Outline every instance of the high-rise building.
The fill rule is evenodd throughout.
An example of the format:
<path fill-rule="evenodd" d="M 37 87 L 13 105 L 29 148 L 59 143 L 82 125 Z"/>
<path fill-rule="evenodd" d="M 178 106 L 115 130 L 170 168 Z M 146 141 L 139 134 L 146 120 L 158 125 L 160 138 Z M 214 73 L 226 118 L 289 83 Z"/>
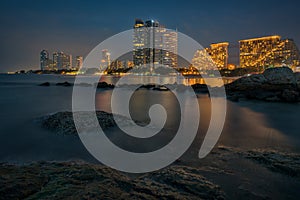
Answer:
<path fill-rule="evenodd" d="M 81 56 L 76 56 L 76 60 L 75 67 L 77 70 L 81 68 L 83 64 L 83 57 Z"/>
<path fill-rule="evenodd" d="M 289 39 L 283 39 L 278 35 L 242 40 L 239 41 L 240 47 L 240 67 L 273 67 L 282 66 L 284 65 L 293 68 L 300 65 L 300 54 L 298 49 L 293 40 Z"/>
<path fill-rule="evenodd" d="M 163 26 L 157 21 L 153 20 L 149 20 L 144 22 L 140 19 L 136 19 L 134 27 L 133 44 L 133 59 L 134 65 L 138 66 L 146 64 L 158 64 L 167 65 L 170 67 L 177 67 L 177 31 L 174 31 L 167 29 Z"/>
<path fill-rule="evenodd" d="M 40 53 L 40 66 L 41 70 L 49 70 L 51 69 L 51 65 L 49 57 L 49 54 L 47 50 L 42 50 Z"/>
<path fill-rule="evenodd" d="M 195 53 L 192 60 L 192 66 L 193 66 L 199 70 L 202 71 L 211 70 L 215 70 L 215 65 L 213 61 L 211 56 L 209 54 L 206 49 L 200 49 L 195 52 Z"/>
<path fill-rule="evenodd" d="M 72 68 L 72 55 L 65 54 L 64 52 L 54 52 L 53 55 L 53 64 L 55 68 L 59 70 L 68 69 Z"/>
<path fill-rule="evenodd" d="M 110 69 L 116 70 L 123 69 L 125 65 L 124 64 L 125 61 L 115 60 L 113 61 L 112 61 L 110 65 Z"/>
<path fill-rule="evenodd" d="M 210 56 L 211 56 L 212 60 L 219 70 L 224 69 L 226 69 L 228 64 L 228 49 L 229 43 L 227 42 L 224 42 L 220 43 L 214 43 L 210 45 L 210 48 L 206 48 L 206 50 Z"/>
<path fill-rule="evenodd" d="M 140 19 L 136 19 L 135 21 L 133 37 L 133 62 L 135 66 L 140 66 L 144 64 L 145 64 L 145 57 L 144 53 L 145 43 L 145 29 L 144 22 Z"/>
<path fill-rule="evenodd" d="M 100 68 L 104 70 L 105 69 L 110 69 L 111 62 L 110 55 L 111 55 L 109 51 L 107 50 L 109 49 L 103 49 L 102 52 L 102 57 L 101 61 Z"/>
<path fill-rule="evenodd" d="M 163 48 L 165 51 L 163 55 L 163 64 L 172 67 L 177 67 L 178 65 L 178 55 L 177 57 L 178 51 L 177 44 L 178 38 L 177 40 L 178 36 L 177 31 L 168 30 L 168 28 L 164 34 L 163 41 Z"/>

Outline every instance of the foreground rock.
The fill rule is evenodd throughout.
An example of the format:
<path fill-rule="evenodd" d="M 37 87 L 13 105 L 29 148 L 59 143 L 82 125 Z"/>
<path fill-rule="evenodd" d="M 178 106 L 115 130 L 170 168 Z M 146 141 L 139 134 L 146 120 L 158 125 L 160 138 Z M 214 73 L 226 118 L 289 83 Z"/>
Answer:
<path fill-rule="evenodd" d="M 240 99 L 252 99 L 268 101 L 293 102 L 300 102 L 300 76 L 298 73 L 294 73 L 290 68 L 286 67 L 281 67 L 279 68 L 269 68 L 262 74 L 250 75 L 252 76 L 241 78 L 225 86 L 228 98 L 233 101 L 237 101 Z"/>
<path fill-rule="evenodd" d="M 200 171 L 194 168 L 174 166 L 166 169 L 132 178 L 112 169 L 103 166 L 84 163 L 68 162 L 57 163 L 49 162 L 41 162 L 28 165 L 20 166 L 4 164 L 0 164 L 0 195 L 2 199 L 67 199 L 160 199 L 224 199 L 224 194 L 218 185 L 212 183 L 200 175 Z"/>
<path fill-rule="evenodd" d="M 281 174 L 290 177 L 294 177 L 298 179 L 300 178 L 300 154 L 291 152 L 280 151 L 272 149 L 255 149 L 246 151 L 236 148 L 224 146 L 218 146 L 218 150 L 221 156 L 224 157 L 235 154 L 241 156 L 241 158 L 249 159 L 266 168 L 272 171 L 273 172 Z"/>
<path fill-rule="evenodd" d="M 263 165 L 269 169 L 275 172 L 281 173 L 289 176 L 296 177 L 300 177 L 300 154 L 286 153 L 274 151 L 258 150 L 253 150 L 245 153 L 244 154 L 246 158 L 251 159 Z"/>

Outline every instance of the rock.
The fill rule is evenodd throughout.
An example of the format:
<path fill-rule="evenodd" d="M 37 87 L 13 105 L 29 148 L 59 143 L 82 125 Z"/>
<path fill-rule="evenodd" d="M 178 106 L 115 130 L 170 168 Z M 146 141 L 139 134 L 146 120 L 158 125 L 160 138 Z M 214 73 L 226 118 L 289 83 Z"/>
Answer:
<path fill-rule="evenodd" d="M 299 92 L 297 91 L 288 89 L 284 89 L 281 95 L 281 98 L 287 102 L 295 102 L 299 101 Z"/>
<path fill-rule="evenodd" d="M 73 116 L 77 117 L 77 120 L 82 120 L 77 124 L 77 128 L 83 130 L 91 130 L 96 129 L 99 123 L 103 130 L 116 126 L 116 120 L 119 124 L 128 125 L 132 125 L 133 122 L 124 116 L 116 115 L 102 111 L 96 111 L 96 116 L 98 121 L 94 121 L 93 117 L 95 113 L 91 112 L 85 112 L 75 112 L 74 114 L 71 112 L 60 112 L 47 116 L 41 118 L 37 121 L 40 121 L 42 127 L 59 134 L 75 135 L 77 134 L 77 130 L 74 123 Z M 136 122 L 136 123 L 144 124 L 140 122 Z"/>
<path fill-rule="evenodd" d="M 111 89 L 114 88 L 114 85 L 106 83 L 107 82 L 100 82 L 97 84 L 97 88 L 107 89 Z"/>
<path fill-rule="evenodd" d="M 22 166 L 3 164 L 0 165 L 0 194 L 2 199 L 96 199 L 225 199 L 225 195 L 219 186 L 209 181 L 200 174 L 200 170 L 190 167 L 172 166 L 156 172 L 140 175 L 135 178 L 131 178 L 125 174 L 104 166 L 80 162 L 39 162 L 26 165 L 20 165 Z"/>
<path fill-rule="evenodd" d="M 282 100 L 277 96 L 270 96 L 272 97 L 268 97 L 264 99 L 265 101 L 272 102 L 279 102 Z"/>
<path fill-rule="evenodd" d="M 268 98 L 273 98 L 278 96 L 276 95 L 280 94 L 273 91 L 266 91 L 262 89 L 257 89 L 255 90 L 249 91 L 245 93 L 245 97 L 249 99 L 264 100 L 266 100 Z"/>
<path fill-rule="evenodd" d="M 264 75 L 260 74 L 254 74 L 250 76 L 250 78 L 253 82 L 263 84 L 267 82 L 267 80 Z"/>
<path fill-rule="evenodd" d="M 243 152 L 240 154 L 243 154 L 246 158 L 254 160 L 259 163 L 263 165 L 272 171 L 281 173 L 289 176 L 298 177 L 300 176 L 300 156 L 299 154 L 280 152 L 272 150 L 261 150 L 257 149 L 259 150 L 252 150 L 247 152 Z"/>
<path fill-rule="evenodd" d="M 271 83 L 272 84 L 294 84 L 296 83 L 295 78 L 293 72 L 290 68 L 286 67 L 278 67 L 276 68 L 271 68 L 267 69 L 263 72 L 263 76 L 266 78 L 267 82 Z"/>
<path fill-rule="evenodd" d="M 50 83 L 49 82 L 46 82 L 39 84 L 39 86 L 50 86 Z"/>
<path fill-rule="evenodd" d="M 56 86 L 65 86 L 66 87 L 74 85 L 66 81 L 61 83 L 56 83 Z"/>
<path fill-rule="evenodd" d="M 139 88 L 152 89 L 157 85 L 153 84 L 146 84 L 144 85 L 143 85 Z"/>
<path fill-rule="evenodd" d="M 296 84 L 299 90 L 300 88 L 300 72 L 296 72 L 294 75 Z"/>
<path fill-rule="evenodd" d="M 238 79 L 231 83 L 226 85 L 225 87 L 227 90 L 234 91 L 244 91 L 257 88 L 263 84 L 263 82 L 256 81 L 261 79 L 255 79 L 253 80 L 250 75 L 250 77 L 243 77 L 239 79 Z"/>
<path fill-rule="evenodd" d="M 165 87 L 167 86 L 161 85 L 157 85 L 159 86 L 155 86 L 153 89 L 153 90 L 160 91 L 169 91 L 169 88 Z"/>
<path fill-rule="evenodd" d="M 277 68 L 270 68 L 266 70 L 263 74 L 257 74 L 246 77 L 243 77 L 229 84 L 225 85 L 225 87 L 227 94 L 229 100 L 237 101 L 241 98 L 261 100 L 265 101 L 298 102 L 300 101 L 300 88 L 296 86 L 298 84 L 297 80 L 300 79 L 300 75 L 296 73 L 295 75 L 290 68 L 284 67 Z"/>
<path fill-rule="evenodd" d="M 209 91 L 208 90 L 208 86 L 205 84 L 194 84 L 190 86 L 194 89 L 195 92 L 202 93 L 208 93 Z"/>

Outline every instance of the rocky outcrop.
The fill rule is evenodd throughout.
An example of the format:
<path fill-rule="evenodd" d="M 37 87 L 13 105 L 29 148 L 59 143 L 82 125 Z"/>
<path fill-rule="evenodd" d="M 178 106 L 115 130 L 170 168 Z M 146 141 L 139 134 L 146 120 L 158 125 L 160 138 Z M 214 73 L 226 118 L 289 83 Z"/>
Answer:
<path fill-rule="evenodd" d="M 227 96 L 230 100 L 237 101 L 242 98 L 245 99 L 252 99 L 268 101 L 293 102 L 300 102 L 300 76 L 298 73 L 294 73 L 290 68 L 286 67 L 281 67 L 279 68 L 270 68 L 266 70 L 263 74 L 259 74 L 253 75 L 247 77 L 243 77 L 229 84 L 225 85 Z"/>
<path fill-rule="evenodd" d="M 79 119 L 81 120 L 79 124 L 77 124 L 77 128 L 80 128 L 86 130 L 91 130 L 97 127 L 99 122 L 99 124 L 103 130 L 116 126 L 116 120 L 119 124 L 128 125 L 132 125 L 133 122 L 127 118 L 119 115 L 113 115 L 112 113 L 108 113 L 103 111 L 96 111 L 97 122 L 93 121 L 93 117 L 95 113 L 91 112 L 76 112 L 75 115 Z M 74 123 L 73 116 L 73 112 L 59 112 L 43 117 L 37 120 L 41 123 L 42 127 L 58 134 L 64 134 L 71 135 L 78 134 Z M 144 124 L 139 122 L 135 123 Z"/>
<path fill-rule="evenodd" d="M 81 162 L 40 162 L 21 166 L 5 164 L 0 164 L 0 193 L 1 199 L 95 199 L 225 199 L 224 193 L 219 186 L 209 181 L 201 175 L 199 170 L 195 168 L 174 166 L 156 172 L 150 173 L 133 178 L 110 168 L 99 165 L 90 164 Z"/>
<path fill-rule="evenodd" d="M 39 86 L 50 86 L 50 83 L 49 82 L 46 82 L 39 84 Z"/>
<path fill-rule="evenodd" d="M 295 177 L 299 177 L 300 175 L 300 154 L 286 153 L 276 151 L 258 150 L 253 150 L 251 151 L 245 152 L 243 153 L 246 158 L 253 160 L 263 165 L 269 169 L 275 172 L 281 173 L 290 176 Z"/>
<path fill-rule="evenodd" d="M 96 87 L 98 88 L 105 89 L 113 89 L 115 86 L 113 84 L 109 84 L 106 82 L 99 82 Z"/>
<path fill-rule="evenodd" d="M 271 83 L 277 85 L 283 84 L 281 85 L 290 84 L 295 84 L 295 77 L 293 72 L 290 68 L 286 67 L 280 67 L 276 68 L 270 68 L 266 70 L 263 72 L 263 76 L 265 77 L 268 83 Z"/>
<path fill-rule="evenodd" d="M 56 82 L 56 86 L 62 86 L 66 87 L 73 86 L 73 84 L 66 81 L 65 82 L 57 83 Z"/>

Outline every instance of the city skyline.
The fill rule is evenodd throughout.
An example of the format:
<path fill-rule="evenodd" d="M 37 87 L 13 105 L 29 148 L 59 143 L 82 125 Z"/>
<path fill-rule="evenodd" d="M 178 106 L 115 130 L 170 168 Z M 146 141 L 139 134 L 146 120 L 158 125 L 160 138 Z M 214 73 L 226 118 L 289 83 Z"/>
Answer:
<path fill-rule="evenodd" d="M 139 66 L 152 63 L 166 65 L 176 68 L 189 68 L 191 65 L 199 70 L 214 70 L 215 66 L 207 66 L 207 61 L 211 59 L 219 70 L 227 69 L 232 70 L 236 68 L 254 68 L 260 71 L 269 67 L 289 66 L 293 71 L 298 71 L 300 66 L 300 52 L 293 39 L 284 39 L 279 35 L 275 35 L 239 40 L 239 64 L 229 63 L 230 57 L 228 51 L 231 44 L 228 42 L 213 43 L 208 47 L 196 51 L 190 64 L 184 63 L 188 65 L 177 64 L 177 54 L 173 55 L 172 51 L 177 53 L 177 32 L 167 29 L 157 21 L 149 20 L 144 22 L 140 19 L 135 20 L 133 39 L 133 50 L 131 60 L 126 57 L 114 60 L 110 58 L 111 54 L 109 49 L 102 49 L 100 65 L 94 67 L 103 70 L 109 70 L 125 69 L 132 65 Z M 47 70 L 78 69 L 82 67 L 83 61 L 83 56 L 75 56 L 75 65 L 72 65 L 72 56 L 61 52 L 53 52 L 51 60 L 48 50 L 42 50 L 40 53 L 40 70 Z M 155 40 L 151 48 L 148 41 L 152 31 L 155 31 Z M 169 37 L 172 33 L 176 34 L 176 37 Z M 150 26 L 146 25 L 147 23 L 156 24 Z M 171 45 L 171 49 L 164 51 L 169 48 Z M 129 65 L 127 62 L 133 62 Z"/>
<path fill-rule="evenodd" d="M 56 7 L 57 1 L 50 1 L 45 8 L 44 2 L 32 1 L 3 1 L 1 7 L 1 20 L 2 30 L 0 34 L 1 45 L 0 52 L 0 72 L 13 71 L 21 69 L 39 69 L 38 53 L 45 48 L 50 52 L 60 49 L 73 55 L 81 55 L 85 57 L 90 50 L 99 43 L 109 37 L 132 26 L 132 22 L 135 18 L 154 19 L 159 21 L 172 29 L 176 29 L 192 37 L 206 48 L 212 43 L 225 41 L 238 45 L 238 40 L 277 34 L 285 38 L 293 38 L 298 47 L 300 43 L 300 29 L 298 25 L 300 14 L 297 10 L 299 1 L 281 1 L 263 2 L 254 0 L 250 2 L 224 1 L 216 1 L 214 5 L 206 2 L 192 1 L 188 2 L 184 1 L 174 3 L 170 1 L 159 2 L 151 1 L 157 7 L 147 6 L 147 2 L 132 1 L 125 4 L 121 2 L 72 1 L 63 3 L 64 6 Z"/>

